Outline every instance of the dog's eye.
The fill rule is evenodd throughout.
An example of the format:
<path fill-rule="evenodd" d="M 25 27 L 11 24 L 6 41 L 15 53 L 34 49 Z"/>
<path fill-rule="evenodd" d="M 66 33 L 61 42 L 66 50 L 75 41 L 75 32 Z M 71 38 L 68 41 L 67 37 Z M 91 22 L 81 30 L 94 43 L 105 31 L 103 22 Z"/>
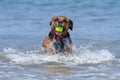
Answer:
<path fill-rule="evenodd" d="M 65 22 L 65 19 L 62 20 Z"/>
<path fill-rule="evenodd" d="M 59 20 L 57 19 L 54 20 L 55 22 Z"/>
<path fill-rule="evenodd" d="M 63 21 L 64 22 L 66 22 L 65 18 Z"/>

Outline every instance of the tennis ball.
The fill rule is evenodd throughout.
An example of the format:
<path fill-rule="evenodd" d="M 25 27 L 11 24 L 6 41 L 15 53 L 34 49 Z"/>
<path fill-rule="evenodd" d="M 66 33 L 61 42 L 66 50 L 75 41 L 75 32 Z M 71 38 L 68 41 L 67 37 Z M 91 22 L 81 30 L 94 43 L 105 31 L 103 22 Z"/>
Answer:
<path fill-rule="evenodd" d="M 63 30 L 64 30 L 62 26 L 56 26 L 55 29 L 57 32 L 63 32 Z"/>

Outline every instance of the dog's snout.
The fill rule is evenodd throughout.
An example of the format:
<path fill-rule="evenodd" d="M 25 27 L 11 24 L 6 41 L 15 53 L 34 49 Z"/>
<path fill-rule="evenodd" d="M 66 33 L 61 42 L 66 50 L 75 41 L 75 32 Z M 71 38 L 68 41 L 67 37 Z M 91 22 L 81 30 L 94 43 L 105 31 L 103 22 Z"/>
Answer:
<path fill-rule="evenodd" d="M 58 23 L 62 23 L 64 21 L 58 21 Z"/>
<path fill-rule="evenodd" d="M 57 25 L 59 25 L 64 26 L 64 22 L 62 21 L 57 21 L 57 23 L 56 21 Z"/>

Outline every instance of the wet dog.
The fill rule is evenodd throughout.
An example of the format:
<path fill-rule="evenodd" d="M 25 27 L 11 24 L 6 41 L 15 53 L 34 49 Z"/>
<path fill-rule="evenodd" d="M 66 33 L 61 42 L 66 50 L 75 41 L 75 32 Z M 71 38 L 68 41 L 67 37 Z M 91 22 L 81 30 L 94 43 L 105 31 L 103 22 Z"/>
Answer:
<path fill-rule="evenodd" d="M 71 41 L 70 35 L 68 31 L 68 29 L 72 30 L 73 28 L 73 24 L 72 20 L 71 20 L 68 18 L 64 16 L 54 16 L 51 20 L 50 22 L 51 30 L 48 35 L 44 40 L 42 44 L 43 48 L 44 48 L 45 52 L 54 53 L 62 53 L 67 52 L 68 53 L 72 53 L 72 39 Z"/>

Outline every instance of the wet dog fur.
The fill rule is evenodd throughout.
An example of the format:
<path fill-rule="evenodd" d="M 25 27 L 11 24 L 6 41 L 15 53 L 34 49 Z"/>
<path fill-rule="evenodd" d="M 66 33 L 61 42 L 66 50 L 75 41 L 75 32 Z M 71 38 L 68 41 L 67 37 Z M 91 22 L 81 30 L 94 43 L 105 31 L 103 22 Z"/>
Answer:
<path fill-rule="evenodd" d="M 56 26 L 60 25 L 64 27 L 64 30 L 61 36 L 59 36 L 55 34 L 55 35 L 61 39 L 62 39 L 62 43 L 63 47 L 62 49 L 64 49 L 60 52 L 65 53 L 63 52 L 72 53 L 72 41 L 70 37 L 70 35 L 68 31 L 69 29 L 72 30 L 73 30 L 73 24 L 72 20 L 64 16 L 55 16 L 51 19 L 50 24 L 51 28 L 51 32 L 49 32 L 49 35 L 45 37 L 44 42 L 43 40 L 42 45 L 43 47 L 45 52 L 52 53 L 57 53 L 57 51 L 54 45 L 55 43 L 53 42 L 57 41 L 54 37 L 54 36 L 53 34 L 53 39 L 50 38 L 50 33 L 53 32 L 54 33 L 55 29 Z M 64 36 L 68 36 L 69 37 L 64 37 Z M 59 45 L 58 43 L 57 45 Z"/>

